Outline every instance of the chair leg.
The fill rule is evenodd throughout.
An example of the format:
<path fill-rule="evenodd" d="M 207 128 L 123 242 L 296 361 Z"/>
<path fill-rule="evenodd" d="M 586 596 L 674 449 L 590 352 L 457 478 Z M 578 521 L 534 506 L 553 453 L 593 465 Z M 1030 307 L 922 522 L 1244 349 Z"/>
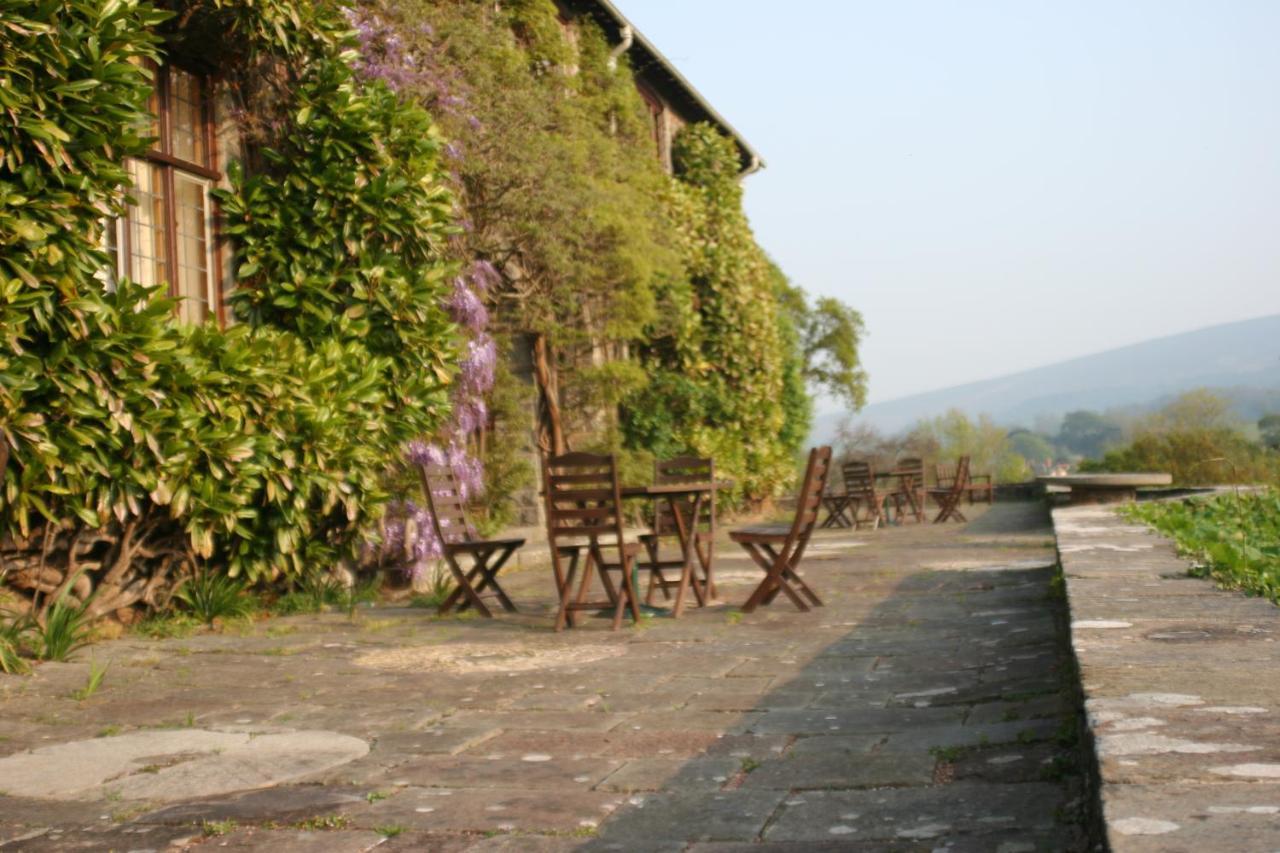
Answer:
<path fill-rule="evenodd" d="M 779 592 L 785 593 L 800 611 L 809 611 L 809 606 L 794 592 L 784 575 L 787 568 L 785 560 L 768 546 L 743 543 L 743 546 L 757 563 L 766 570 L 766 576 L 757 587 L 741 608 L 742 612 L 750 613 L 760 604 L 769 604 Z"/>
<path fill-rule="evenodd" d="M 571 612 L 569 608 L 571 603 L 573 586 L 579 563 L 579 554 L 575 552 L 571 559 L 559 590 L 560 594 L 560 604 L 557 611 L 555 626 L 557 632 L 563 631 L 566 626 L 566 622 L 571 626 L 575 625 Z"/>
<path fill-rule="evenodd" d="M 477 558 L 477 566 L 483 575 L 483 579 L 476 587 L 477 593 L 483 592 L 486 586 L 492 586 L 494 594 L 507 612 L 519 612 L 515 606 L 498 583 L 496 575 L 513 554 L 518 546 L 507 545 L 502 547 L 501 552 L 496 549 L 484 552 L 483 559 Z M 497 557 L 490 566 L 489 560 L 496 553 Z"/>
<path fill-rule="evenodd" d="M 813 606 L 824 606 L 824 604 L 814 591 L 812 590 L 794 570 L 794 568 L 789 567 L 784 573 L 791 581 L 810 602 Z"/>
<path fill-rule="evenodd" d="M 644 540 L 644 544 L 650 560 L 650 569 L 644 602 L 647 606 L 652 604 L 655 587 L 663 592 L 664 600 L 670 600 L 670 594 L 666 586 L 665 577 L 658 565 L 659 542 L 656 537 L 651 540 Z"/>
<path fill-rule="evenodd" d="M 715 589 L 713 577 L 714 535 L 714 529 L 708 535 L 699 534 L 695 541 L 695 547 L 697 551 L 697 556 L 703 572 L 703 583 L 707 601 L 714 600 L 715 596 Z M 705 549 L 699 546 L 705 543 Z"/>
<path fill-rule="evenodd" d="M 449 612 L 460 597 L 465 602 L 464 606 L 474 606 L 481 615 L 490 618 L 492 614 L 482 601 L 477 590 L 473 587 L 472 582 L 479 573 L 479 566 L 473 566 L 469 573 L 463 573 L 454 555 L 446 552 L 445 558 L 456 584 L 455 588 L 438 609 L 438 614 L 443 615 Z"/>
<path fill-rule="evenodd" d="M 620 587 L 620 592 L 615 605 L 612 626 L 612 630 L 616 631 L 620 628 L 624 613 L 630 608 L 634 624 L 638 624 L 640 620 L 640 615 L 637 597 L 636 597 L 632 573 L 635 557 L 628 558 L 624 553 L 621 558 L 622 575 Z M 606 574 L 602 569 L 602 576 Z"/>

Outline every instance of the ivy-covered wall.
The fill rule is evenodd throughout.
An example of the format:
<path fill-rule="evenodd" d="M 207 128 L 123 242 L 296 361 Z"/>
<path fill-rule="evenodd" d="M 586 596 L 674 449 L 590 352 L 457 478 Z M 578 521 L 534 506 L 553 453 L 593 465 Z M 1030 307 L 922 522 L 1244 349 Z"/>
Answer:
<path fill-rule="evenodd" d="M 646 478 L 651 458 L 689 450 L 712 455 L 747 497 L 764 497 L 786 481 L 807 428 L 810 390 L 817 381 L 857 398 L 857 315 L 839 305 L 813 308 L 758 248 L 743 215 L 733 145 L 706 126 L 683 130 L 673 177 L 655 155 L 648 113 L 625 61 L 611 69 L 609 39 L 587 18 L 565 30 L 552 0 L 398 0 L 349 6 L 336 0 L 0 0 L 0 464 L 0 581 L 38 612 L 58 597 L 125 619 L 140 608 L 162 606 L 182 580 L 203 569 L 271 585 L 368 555 L 368 542 L 402 547 L 405 520 L 422 511 L 406 498 L 402 459 L 446 459 L 472 480 L 484 463 L 488 491 L 480 503 L 490 527 L 510 519 L 510 499 L 533 473 L 517 448 L 533 420 L 543 450 L 601 448 L 620 452 L 632 479 Z M 147 153 L 148 61 L 174 61 L 217 73 L 246 145 L 216 197 L 237 264 L 231 326 L 181 326 L 165 293 L 126 280 L 107 286 L 103 227 L 127 208 L 129 188 L 124 161 Z M 532 392 L 496 356 L 528 359 Z"/>
<path fill-rule="evenodd" d="M 690 126 L 679 134 L 676 176 L 667 175 L 655 150 L 649 113 L 624 56 L 615 70 L 606 61 L 613 46 L 592 19 L 578 16 L 567 29 L 553 0 L 387 0 L 361 4 L 383 76 L 400 80 L 443 123 L 467 227 L 462 237 L 468 253 L 492 262 L 502 280 L 489 297 L 496 324 L 511 350 L 527 350 L 536 392 L 542 450 L 597 449 L 620 452 L 627 475 L 636 480 L 650 476 L 652 458 L 691 451 L 715 456 L 719 467 L 750 498 L 766 497 L 787 483 L 808 430 L 811 388 L 825 383 L 857 404 L 865 379 L 856 369 L 859 317 L 847 309 L 833 317 L 852 347 L 838 355 L 850 369 L 836 382 L 814 372 L 831 348 L 811 346 L 818 313 L 757 246 L 743 213 L 736 147 L 710 126 Z M 495 429 L 527 429 L 519 419 Z"/>
<path fill-rule="evenodd" d="M 448 391 L 465 342 L 445 311 L 454 265 L 444 249 L 455 228 L 439 135 L 422 108 L 357 75 L 355 45 L 338 4 L 275 0 L 173 0 L 163 6 L 140 0 L 0 0 L 0 335 L 0 428 L 5 450 L 0 510 L 0 580 L 39 609 L 61 594 L 99 614 L 162 604 L 178 582 L 201 566 L 265 583 L 353 559 L 387 503 L 386 472 L 409 439 L 433 432 L 448 414 Z M 234 326 L 183 326 L 165 294 L 126 281 L 104 286 L 103 226 L 124 211 L 128 190 L 124 158 L 144 155 L 149 72 L 140 60 L 221 63 L 241 111 L 253 171 L 231 168 L 231 190 L 219 193 L 227 229 L 240 251 Z"/>

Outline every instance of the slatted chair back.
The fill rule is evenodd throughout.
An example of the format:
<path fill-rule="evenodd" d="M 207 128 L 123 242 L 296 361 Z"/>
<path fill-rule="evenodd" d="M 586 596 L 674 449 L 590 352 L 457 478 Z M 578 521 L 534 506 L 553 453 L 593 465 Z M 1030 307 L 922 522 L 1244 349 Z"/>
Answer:
<path fill-rule="evenodd" d="M 475 540 L 478 534 L 466 517 L 466 500 L 456 474 L 450 466 L 427 463 L 418 465 L 423 491 L 426 496 L 434 532 L 442 544 L 455 544 Z"/>
<path fill-rule="evenodd" d="M 865 498 L 874 503 L 875 483 L 874 471 L 870 463 L 859 460 L 855 460 L 844 463 L 841 472 L 847 494 L 854 497 Z"/>
<path fill-rule="evenodd" d="M 939 488 L 946 489 L 952 488 L 956 480 L 957 466 L 952 463 L 935 463 L 934 467 L 936 483 Z"/>
<path fill-rule="evenodd" d="M 584 539 L 595 547 L 623 547 L 623 522 L 621 492 L 614 456 L 576 452 L 548 458 L 544 467 L 544 491 L 548 537 L 554 556 L 561 546 L 582 545 Z"/>
<path fill-rule="evenodd" d="M 913 489 L 918 490 L 923 489 L 925 485 L 925 468 L 924 461 L 917 457 L 907 457 L 900 460 L 895 467 L 902 477 L 904 483 L 909 477 Z"/>
<path fill-rule="evenodd" d="M 899 510 L 900 518 L 902 513 L 901 500 L 906 499 L 918 523 L 924 520 L 923 510 L 925 505 L 927 488 L 924 462 L 922 458 L 916 457 L 905 457 L 899 461 L 895 467 L 899 475 Z"/>
<path fill-rule="evenodd" d="M 954 479 L 951 487 L 953 491 L 961 494 L 965 492 L 969 485 L 970 469 L 970 456 L 964 455 L 959 457 L 955 467 Z"/>
<path fill-rule="evenodd" d="M 948 483 L 928 491 L 939 507 L 939 511 L 933 523 L 940 523 L 952 519 L 961 522 L 967 521 L 960 507 L 960 502 L 968 487 L 970 464 L 970 456 L 960 456 L 954 467 L 954 474 Z"/>
<path fill-rule="evenodd" d="M 793 520 L 787 540 L 783 547 L 783 553 L 793 553 L 797 556 L 802 553 L 816 524 L 831 465 L 832 449 L 828 446 L 814 447 L 811 451 L 800 490 L 797 496 L 796 514 Z"/>
<path fill-rule="evenodd" d="M 654 462 L 654 482 L 661 485 L 672 484 L 715 482 L 714 460 L 704 457 L 683 456 Z M 654 532 L 660 536 L 678 536 L 677 524 L 670 503 L 665 500 L 656 500 L 654 504 Z M 702 502 L 698 520 L 694 520 L 694 530 L 714 530 L 715 508 L 715 494 L 714 489 Z"/>

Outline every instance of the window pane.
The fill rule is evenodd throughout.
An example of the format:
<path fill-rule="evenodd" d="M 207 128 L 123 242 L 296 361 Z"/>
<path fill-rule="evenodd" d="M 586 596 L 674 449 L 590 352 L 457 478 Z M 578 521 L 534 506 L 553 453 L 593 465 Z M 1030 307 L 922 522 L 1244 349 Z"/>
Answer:
<path fill-rule="evenodd" d="M 175 171 L 177 271 L 177 295 L 181 298 L 180 315 L 185 322 L 200 323 L 207 317 L 212 299 L 212 278 L 210 262 L 210 222 L 208 202 L 208 185 L 206 181 Z"/>
<path fill-rule="evenodd" d="M 170 86 L 171 108 L 170 114 L 172 151 L 173 156 L 201 165 L 207 165 L 204 132 L 204 122 L 201 87 L 197 77 L 176 68 L 170 68 Z"/>
<path fill-rule="evenodd" d="M 127 215 L 127 232 L 129 244 L 129 262 L 127 270 L 128 276 L 139 283 L 154 285 L 166 281 L 168 277 L 166 250 L 163 176 L 161 167 L 137 160 L 129 159 L 128 168 L 134 184 L 131 193 L 137 203 L 129 207 Z"/>
<path fill-rule="evenodd" d="M 103 221 L 103 228 L 102 247 L 109 258 L 109 265 L 96 273 L 95 277 L 105 285 L 107 292 L 115 292 L 120 272 L 124 267 L 124 260 L 121 256 L 120 233 L 123 223 L 121 219 L 108 219 Z"/>

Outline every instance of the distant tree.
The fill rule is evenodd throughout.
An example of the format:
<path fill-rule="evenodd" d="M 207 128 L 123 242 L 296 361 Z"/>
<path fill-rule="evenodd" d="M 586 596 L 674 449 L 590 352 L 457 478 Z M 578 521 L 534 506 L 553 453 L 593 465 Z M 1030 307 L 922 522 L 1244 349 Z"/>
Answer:
<path fill-rule="evenodd" d="M 1118 424 L 1104 416 L 1093 411 L 1077 410 L 1067 414 L 1064 418 L 1056 440 L 1059 445 L 1074 453 L 1089 457 L 1099 457 L 1111 446 L 1118 444 L 1122 440 L 1123 431 Z"/>
<path fill-rule="evenodd" d="M 1175 483 L 1186 485 L 1235 482 L 1246 483 L 1275 483 L 1280 480 L 1280 461 L 1265 452 L 1245 435 L 1238 420 L 1231 415 L 1228 401 L 1204 388 L 1183 394 L 1161 409 L 1136 423 L 1132 441 L 1127 447 L 1109 450 L 1101 460 L 1089 461 L 1081 466 L 1081 471 L 1157 471 L 1172 473 Z"/>
<path fill-rule="evenodd" d="M 1231 414 L 1231 404 L 1228 399 L 1206 388 L 1200 388 L 1183 393 L 1150 417 L 1140 422 L 1139 430 L 1150 430 L 1167 432 L 1224 429 L 1238 429 L 1241 425 L 1238 419 Z"/>
<path fill-rule="evenodd" d="M 813 387 L 826 391 L 841 400 L 853 411 L 859 411 L 865 403 L 867 387 L 867 375 L 859 362 L 859 345 L 864 329 L 860 313 L 836 299 L 829 297 L 819 297 L 809 306 L 802 291 L 798 291 L 799 308 L 796 312 L 804 357 L 804 376 Z"/>
<path fill-rule="evenodd" d="M 993 473 L 997 482 L 1019 482 L 1027 479 L 1031 472 L 1026 460 L 1012 449 L 1006 430 L 993 422 L 988 415 L 982 415 L 975 422 L 959 409 L 952 409 L 944 415 L 932 419 L 920 421 L 907 437 L 906 443 L 919 447 L 936 446 L 937 454 L 930 454 L 936 459 L 952 460 L 963 454 L 971 457 L 971 469 L 976 473 Z"/>
<path fill-rule="evenodd" d="M 1012 451 L 1022 457 L 1034 471 L 1041 472 L 1051 467 L 1056 454 L 1055 446 L 1044 436 L 1026 429 L 1018 429 L 1010 432 L 1008 436 L 1009 445 Z"/>
<path fill-rule="evenodd" d="M 1280 414 L 1273 414 L 1264 415 L 1258 422 L 1257 426 L 1264 446 L 1272 450 L 1280 450 Z"/>

